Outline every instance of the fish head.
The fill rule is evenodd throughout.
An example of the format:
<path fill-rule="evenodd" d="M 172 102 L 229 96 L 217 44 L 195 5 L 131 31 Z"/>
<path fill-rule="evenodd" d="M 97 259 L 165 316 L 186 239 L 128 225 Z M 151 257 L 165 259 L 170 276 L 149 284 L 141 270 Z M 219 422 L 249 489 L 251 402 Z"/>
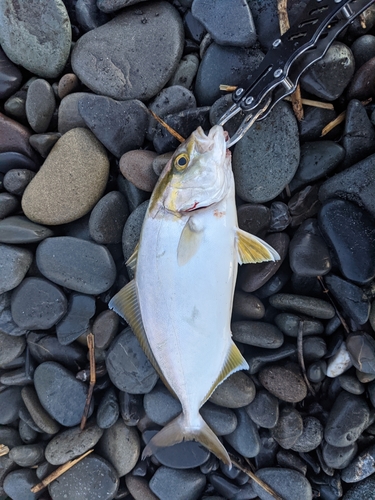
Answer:
<path fill-rule="evenodd" d="M 231 168 L 231 155 L 226 146 L 228 135 L 221 126 L 214 125 L 206 135 L 201 127 L 197 128 L 186 141 L 179 146 L 163 172 L 155 189 L 155 196 L 168 211 L 180 214 L 208 207 L 222 200 L 227 194 L 233 183 L 233 176 Z"/>

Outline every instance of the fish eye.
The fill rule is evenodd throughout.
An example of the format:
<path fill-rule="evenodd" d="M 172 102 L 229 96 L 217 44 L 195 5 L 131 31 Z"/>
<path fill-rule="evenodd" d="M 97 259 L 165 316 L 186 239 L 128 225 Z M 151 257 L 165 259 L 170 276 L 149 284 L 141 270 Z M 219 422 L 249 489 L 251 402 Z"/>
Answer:
<path fill-rule="evenodd" d="M 188 155 L 185 153 L 181 153 L 175 158 L 174 165 L 177 170 L 182 170 L 187 166 L 188 162 Z"/>

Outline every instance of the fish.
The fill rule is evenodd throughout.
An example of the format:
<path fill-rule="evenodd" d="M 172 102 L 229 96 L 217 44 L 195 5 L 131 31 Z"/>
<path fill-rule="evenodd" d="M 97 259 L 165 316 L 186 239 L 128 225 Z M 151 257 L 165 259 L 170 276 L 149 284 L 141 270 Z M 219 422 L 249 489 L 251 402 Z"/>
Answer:
<path fill-rule="evenodd" d="M 238 264 L 280 260 L 279 255 L 270 245 L 238 227 L 235 197 L 235 186 L 231 163 L 231 152 L 227 147 L 228 135 L 220 125 L 214 125 L 206 134 L 200 126 L 176 150 L 162 172 L 151 196 L 141 231 L 139 243 L 127 263 L 134 273 L 134 278 L 110 300 L 109 307 L 123 317 L 133 330 L 147 356 L 167 388 L 182 404 L 182 412 L 158 432 L 148 443 L 143 452 L 142 459 L 160 449 L 186 440 L 196 440 L 230 467 L 231 461 L 224 446 L 198 411 L 218 386 L 228 377 L 239 370 L 247 370 L 249 366 L 232 339 L 230 324 Z"/>

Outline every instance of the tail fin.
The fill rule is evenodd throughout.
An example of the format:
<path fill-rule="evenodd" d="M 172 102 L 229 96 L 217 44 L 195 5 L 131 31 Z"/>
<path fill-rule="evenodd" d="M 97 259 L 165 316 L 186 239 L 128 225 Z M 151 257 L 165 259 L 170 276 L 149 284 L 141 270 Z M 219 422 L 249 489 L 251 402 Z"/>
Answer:
<path fill-rule="evenodd" d="M 170 422 L 151 439 L 143 451 L 142 460 L 153 454 L 158 448 L 170 446 L 181 442 L 185 440 L 188 441 L 194 440 L 199 442 L 231 468 L 231 461 L 225 448 L 212 430 L 206 423 L 199 413 L 193 427 L 188 421 L 183 412 L 182 413 Z"/>

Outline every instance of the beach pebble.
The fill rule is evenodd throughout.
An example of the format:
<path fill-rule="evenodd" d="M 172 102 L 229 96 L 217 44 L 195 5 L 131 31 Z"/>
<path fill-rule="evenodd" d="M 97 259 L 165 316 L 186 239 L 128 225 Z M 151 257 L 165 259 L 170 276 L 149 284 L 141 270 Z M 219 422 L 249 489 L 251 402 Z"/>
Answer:
<path fill-rule="evenodd" d="M 286 449 L 290 449 L 296 442 L 298 438 L 302 435 L 303 429 L 303 422 L 302 418 L 300 414 L 295 408 L 290 405 L 287 405 L 281 408 L 279 418 L 276 426 L 272 429 L 271 434 L 272 436 L 282 448 Z"/>
<path fill-rule="evenodd" d="M 224 406 L 228 408 L 241 408 L 248 405 L 254 398 L 256 392 L 254 383 L 244 372 L 240 371 L 234 373 L 218 386 L 210 397 L 209 401 L 220 406 Z"/>
<path fill-rule="evenodd" d="M 92 500 L 109 500 L 113 499 L 118 489 L 119 483 L 119 479 L 112 464 L 98 455 L 92 454 L 86 457 L 60 477 L 58 481 L 54 481 L 48 486 L 48 490 L 51 496 L 54 500 L 64 500 L 68 498 L 79 500 L 85 500 L 89 498 Z"/>
<path fill-rule="evenodd" d="M 53 90 L 50 84 L 45 79 L 36 79 L 31 84 L 27 92 L 26 103 L 26 115 L 31 128 L 37 133 L 42 133 L 46 132 L 50 123 L 55 109 L 56 103 Z"/>
<path fill-rule="evenodd" d="M 20 205 L 20 203 L 18 197 L 9 193 L 5 192 L 0 192 L 0 219 L 6 218 L 10 215 L 14 214 L 15 211 L 19 209 Z"/>
<path fill-rule="evenodd" d="M 337 447 L 327 443 L 323 441 L 322 450 L 322 456 L 327 466 L 336 469 L 344 469 L 352 460 L 357 452 L 358 447 L 356 443 L 354 443 L 345 447 Z"/>
<path fill-rule="evenodd" d="M 17 160 L 18 165 L 16 166 L 13 164 L 10 168 L 28 168 L 23 165 L 19 167 L 19 156 L 14 157 L 14 152 L 25 156 L 37 162 L 37 155 L 31 147 L 29 143 L 29 138 L 31 135 L 31 131 L 26 127 L 20 124 L 14 120 L 1 113 L 0 114 L 0 153 L 10 153 L 13 158 L 13 162 Z"/>
<path fill-rule="evenodd" d="M 41 241 L 48 237 L 52 236 L 53 234 L 52 230 L 39 224 L 35 224 L 23 216 L 17 215 L 6 217 L 6 218 L 0 221 L 0 242 L 3 243 L 16 244 L 33 243 Z"/>
<path fill-rule="evenodd" d="M 142 5 L 140 12 L 137 6 L 130 7 L 107 23 L 86 33 L 77 42 L 72 53 L 72 67 L 74 72 L 82 82 L 94 92 L 118 100 L 138 99 L 147 100 L 156 95 L 164 86 L 173 74 L 181 58 L 183 46 L 183 28 L 181 18 L 173 6 L 166 2 L 156 2 Z M 164 33 L 162 38 L 159 33 Z"/>
<path fill-rule="evenodd" d="M 59 423 L 67 427 L 72 427 L 80 423 L 85 405 L 87 396 L 88 386 L 82 382 L 76 379 L 73 373 L 54 361 L 50 361 L 40 364 L 36 369 L 34 375 L 34 381 L 35 389 L 41 404 L 48 413 Z M 94 401 L 92 398 L 88 416 L 93 412 Z"/>
<path fill-rule="evenodd" d="M 57 361 L 64 366 L 73 370 L 83 366 L 86 361 L 86 353 L 83 348 L 76 343 L 71 345 L 63 346 L 60 344 L 56 336 L 45 333 L 30 332 L 27 338 L 29 350 L 33 357 L 38 363 L 42 363 L 45 361 Z"/>
<path fill-rule="evenodd" d="M 114 311 L 110 310 L 105 310 L 100 313 L 95 319 L 92 326 L 92 332 L 95 338 L 95 346 L 100 349 L 105 349 L 109 346 L 117 332 L 119 324 L 119 317 Z"/>
<path fill-rule="evenodd" d="M 140 439 L 137 430 L 132 427 L 128 427 L 121 418 L 117 422 L 108 429 L 105 429 L 98 446 L 98 452 L 114 466 L 120 478 L 130 472 L 136 464 L 140 454 Z"/>
<path fill-rule="evenodd" d="M 296 315 L 289 313 L 280 313 L 275 316 L 274 320 L 279 329 L 286 335 L 293 337 L 297 337 L 300 329 L 303 336 L 318 334 L 324 333 L 324 327 L 321 321 L 311 318 L 304 316 Z"/>
<path fill-rule="evenodd" d="M 186 88 L 186 89 L 190 89 L 197 73 L 200 61 L 196 54 L 193 53 L 183 56 L 174 74 L 168 84 L 174 86 L 179 85 Z"/>
<path fill-rule="evenodd" d="M 160 466 L 151 479 L 149 485 L 153 493 L 161 500 L 170 500 L 171 491 L 173 491 L 173 496 L 174 500 L 198 500 L 203 492 L 206 484 L 206 479 L 204 474 L 196 470 L 179 470 L 163 466 Z"/>
<path fill-rule="evenodd" d="M 277 398 L 264 389 L 262 389 L 257 391 L 256 395 L 252 403 L 249 404 L 245 409 L 253 422 L 261 427 L 269 429 L 275 427 L 279 417 L 279 409 L 278 402 Z"/>
<path fill-rule="evenodd" d="M 134 500 L 158 500 L 158 498 L 154 495 L 149 487 L 148 481 L 145 478 L 134 476 L 131 474 L 127 474 L 125 478 L 125 482 L 128 489 Z"/>
<path fill-rule="evenodd" d="M 10 245 L 0 244 L 0 267 L 2 275 L 2 280 L 0 284 L 0 294 L 15 288 L 20 284 L 30 267 L 33 259 L 33 255 L 31 251 L 25 248 Z"/>
<path fill-rule="evenodd" d="M 269 208 L 264 205 L 259 204 L 246 203 L 238 207 L 237 213 L 238 219 L 238 224 L 241 229 L 255 235 L 262 237 L 269 228 L 271 220 L 271 212 Z"/>
<path fill-rule="evenodd" d="M 230 434 L 226 435 L 224 439 L 242 456 L 250 458 L 259 454 L 261 444 L 256 425 L 253 422 L 244 408 L 234 410 L 238 421 L 236 429 Z"/>
<path fill-rule="evenodd" d="M 346 156 L 341 168 L 345 168 L 353 165 L 361 160 L 366 158 L 371 154 L 375 152 L 375 130 L 368 116 L 365 108 L 359 100 L 354 99 L 349 102 L 347 109 L 344 132 L 342 139 L 342 144 L 346 152 Z M 360 130 L 360 135 L 356 132 Z"/>
<path fill-rule="evenodd" d="M 16 337 L 8 335 L 5 333 L 0 331 L 0 368 L 2 368 L 10 363 L 21 355 L 25 349 L 26 345 L 24 337 Z"/>
<path fill-rule="evenodd" d="M 258 123 L 257 127 L 252 127 L 235 146 L 233 157 L 233 170 L 237 194 L 244 202 L 261 203 L 274 199 L 292 179 L 298 167 L 300 156 L 300 149 L 298 139 L 298 131 L 296 119 L 288 103 L 281 102 L 275 107 L 272 114 L 262 121 Z M 252 161 L 247 161 L 250 156 Z"/>
<path fill-rule="evenodd" d="M 349 353 L 345 342 L 341 342 L 339 347 L 332 357 L 329 358 L 327 368 L 327 373 L 326 371 L 327 376 L 333 378 L 337 377 L 349 369 L 354 364 Z"/>
<path fill-rule="evenodd" d="M 3 181 L 4 188 L 10 193 L 17 195 L 22 195 L 27 186 L 35 175 L 33 171 L 26 169 L 10 169 L 5 175 Z"/>
<path fill-rule="evenodd" d="M 217 436 L 224 436 L 232 433 L 235 429 L 237 425 L 237 418 L 235 412 L 227 408 L 218 406 L 208 401 L 201 407 L 200 412 L 202 416 L 207 423 Z"/>
<path fill-rule="evenodd" d="M 18 90 L 21 84 L 22 79 L 22 75 L 19 69 L 6 55 L 2 49 L 0 49 L 0 65 L 1 69 L 0 76 L 0 99 L 6 99 L 11 96 L 14 92 Z"/>
<path fill-rule="evenodd" d="M 306 453 L 311 451 L 317 448 L 321 443 L 323 439 L 323 426 L 317 418 L 313 417 L 306 417 L 303 422 L 303 431 L 291 448 L 293 450 L 300 453 Z"/>
<path fill-rule="evenodd" d="M 356 368 L 362 372 L 369 374 L 375 374 L 375 341 L 372 336 L 365 332 L 357 332 L 350 334 L 346 340 L 346 346 L 351 360 Z"/>
<path fill-rule="evenodd" d="M 263 304 L 259 298 L 254 295 L 240 291 L 236 291 L 234 295 L 233 309 L 233 313 L 241 317 L 241 319 L 258 320 L 263 318 L 265 313 L 265 309 Z"/>
<path fill-rule="evenodd" d="M 327 373 L 327 364 L 325 360 L 319 360 L 309 364 L 309 365 L 306 371 L 306 374 L 309 381 L 313 383 L 318 383 L 322 382 L 325 377 Z"/>
<path fill-rule="evenodd" d="M 44 458 L 44 446 L 41 444 L 29 444 L 31 445 L 16 446 L 11 449 L 9 453 L 9 458 L 15 462 L 18 465 L 22 467 L 31 467 L 36 465 L 41 462 Z"/>
<path fill-rule="evenodd" d="M 343 496 L 343 500 L 362 500 L 366 498 L 369 500 L 375 500 L 375 477 L 370 477 L 365 479 L 360 483 L 355 485 L 348 490 Z"/>
<path fill-rule="evenodd" d="M 104 246 L 77 238 L 65 236 L 49 238 L 37 247 L 36 260 L 39 269 L 42 274 L 53 282 L 77 292 L 95 295 L 103 292 L 107 290 L 113 285 L 116 275 L 116 269 L 114 261 L 108 249 Z"/>
<path fill-rule="evenodd" d="M 56 326 L 56 334 L 60 344 L 65 345 L 70 344 L 80 336 L 90 331 L 90 321 L 95 313 L 95 298 L 91 296 L 77 293 L 72 293 L 69 298 L 68 306 L 66 314 Z"/>
<path fill-rule="evenodd" d="M 322 358 L 326 355 L 327 351 L 327 346 L 325 341 L 323 338 L 315 336 L 309 336 L 303 339 L 303 356 L 306 363 L 310 363 L 318 360 Z"/>
<path fill-rule="evenodd" d="M 294 470 L 285 468 L 286 469 L 274 468 L 268 467 L 270 468 L 264 468 L 257 471 L 257 476 L 274 490 L 277 494 L 290 500 L 312 500 L 313 494 L 311 486 L 308 480 L 300 473 Z M 253 486 L 255 493 L 259 496 L 260 500 L 268 500 L 271 496 L 261 486 L 254 482 Z"/>
<path fill-rule="evenodd" d="M 364 295 L 362 289 L 352 283 L 334 275 L 331 274 L 325 277 L 325 281 L 326 285 L 341 308 L 345 315 L 350 317 L 357 325 L 362 325 L 366 323 L 369 317 L 370 309 L 370 304 Z"/>
<path fill-rule="evenodd" d="M 96 424 L 91 421 L 86 424 L 85 428 L 82 431 L 79 426 L 62 431 L 51 439 L 46 447 L 45 452 L 46 460 L 53 465 L 60 465 L 65 463 L 70 460 L 79 456 L 95 446 L 103 434 L 103 430 L 99 428 Z"/>
<path fill-rule="evenodd" d="M 304 111 L 304 119 L 299 124 L 300 137 L 302 141 L 311 141 L 320 140 L 323 128 L 336 118 L 337 114 L 334 109 L 324 109 L 316 107 L 307 107 Z M 325 137 L 329 140 L 334 140 L 337 135 L 337 127 L 326 136 Z"/>
<path fill-rule="evenodd" d="M 358 69 L 354 75 L 352 80 L 347 90 L 347 95 L 348 99 L 354 99 L 365 100 L 369 98 L 373 95 L 375 89 L 373 80 L 373 76 L 375 71 L 375 57 L 373 57 L 368 60 Z"/>
<path fill-rule="evenodd" d="M 55 144 L 61 136 L 61 134 L 56 132 L 48 132 L 44 134 L 34 134 L 30 136 L 29 141 L 31 146 L 44 158 L 46 158 Z"/>
<path fill-rule="evenodd" d="M 139 240 L 142 226 L 144 220 L 145 214 L 147 210 L 149 201 L 146 200 L 135 208 L 131 213 L 128 218 L 124 226 L 122 237 L 122 246 L 124 257 L 124 261 L 126 262 L 132 254 Z"/>
<path fill-rule="evenodd" d="M 61 77 L 58 83 L 57 93 L 59 98 L 62 99 L 67 95 L 75 91 L 79 86 L 79 81 L 77 77 L 74 73 L 67 73 Z"/>
<path fill-rule="evenodd" d="M 87 96 L 91 95 L 84 92 L 75 92 L 66 96 L 61 100 L 58 110 L 58 126 L 57 128 L 60 135 L 64 134 L 70 130 L 76 128 L 88 128 L 85 121 L 81 115 L 78 106 L 81 99 Z"/>
<path fill-rule="evenodd" d="M 268 323 L 251 321 L 238 321 L 232 323 L 231 329 L 232 329 L 233 340 L 253 346 L 265 348 L 275 349 L 281 346 L 284 340 L 283 336 L 279 329 L 273 325 Z"/>
<path fill-rule="evenodd" d="M 357 377 L 349 375 L 340 375 L 338 378 L 341 387 L 348 392 L 352 394 L 359 395 L 364 393 L 365 392 L 365 388 L 363 384 L 359 381 Z"/>
<path fill-rule="evenodd" d="M 103 244 L 120 243 L 124 225 L 129 214 L 128 206 L 125 197 L 118 191 L 111 191 L 101 198 L 95 206 L 90 214 L 89 225 L 90 236 L 96 243 Z"/>
<path fill-rule="evenodd" d="M 280 293 L 270 297 L 270 304 L 277 309 L 305 314 L 320 319 L 331 319 L 335 313 L 333 306 L 328 302 L 312 297 L 307 297 L 291 294 Z"/>
<path fill-rule="evenodd" d="M 5 477 L 3 487 L 6 494 L 13 500 L 35 500 L 40 497 L 40 493 L 33 493 L 30 491 L 39 481 L 34 469 L 27 469 L 23 468 L 11 472 Z"/>
<path fill-rule="evenodd" d="M 120 413 L 119 404 L 117 398 L 116 393 L 113 387 L 110 387 L 104 394 L 99 404 L 97 411 L 97 425 L 102 429 L 106 429 L 111 427 L 118 419 Z"/>
<path fill-rule="evenodd" d="M 49 415 L 42 406 L 39 400 L 34 388 L 30 386 L 26 386 L 22 388 L 21 395 L 22 399 L 32 418 L 36 425 L 44 432 L 51 435 L 55 434 L 59 431 L 60 425 L 53 419 Z"/>
<path fill-rule="evenodd" d="M 108 22 L 112 18 L 107 14 L 98 8 L 97 3 L 90 0 L 77 0 L 75 7 L 75 12 L 77 20 L 81 28 L 86 32 L 96 28 Z"/>
<path fill-rule="evenodd" d="M 259 374 L 259 380 L 261 383 L 269 392 L 283 401 L 294 403 L 301 401 L 306 397 L 307 392 L 307 388 L 303 378 L 299 371 L 297 365 L 287 365 L 285 366 L 271 365 L 262 369 Z"/>
<path fill-rule="evenodd" d="M 368 34 L 361 36 L 355 40 L 351 46 L 351 50 L 355 59 L 356 68 L 360 68 L 363 64 L 373 57 L 375 57 L 375 36 Z"/>
<path fill-rule="evenodd" d="M 253 347 L 251 351 L 245 352 L 245 358 L 248 363 L 249 367 L 249 373 L 253 375 L 254 374 L 260 371 L 262 367 L 270 363 L 273 363 L 289 357 L 296 352 L 296 345 L 284 343 L 280 348 L 276 349 L 269 349 L 257 348 Z"/>
<path fill-rule="evenodd" d="M 160 382 L 147 394 L 145 394 L 143 403 L 146 414 L 152 421 L 159 425 L 163 426 L 181 413 L 182 409 L 180 402 L 176 400 L 164 385 Z"/>
<path fill-rule="evenodd" d="M 116 337 L 107 351 L 106 360 L 106 365 L 110 379 L 117 388 L 123 391 L 136 394 L 142 394 L 150 392 L 158 380 L 158 376 L 155 370 L 144 353 L 137 339 L 131 329 L 127 328 Z"/>
<path fill-rule="evenodd" d="M 67 311 L 67 301 L 66 297 L 60 288 L 46 279 L 37 277 L 24 278 L 20 285 L 13 291 L 11 302 L 11 310 L 13 319 L 19 327 L 27 329 L 47 329 L 53 326 L 64 316 Z"/>
<path fill-rule="evenodd" d="M 6 425 L 11 423 L 18 419 L 18 415 L 19 411 L 23 404 L 21 396 L 21 387 L 13 386 L 4 389 L 0 394 L 0 405 L 2 409 L 0 416 L 0 425 Z"/>
<path fill-rule="evenodd" d="M 156 152 L 144 150 L 134 150 L 126 153 L 121 157 L 119 165 L 122 175 L 135 185 L 138 188 L 144 191 L 152 192 L 154 188 L 158 178 L 153 169 L 153 161 L 157 156 Z"/>
<path fill-rule="evenodd" d="M 354 458 L 348 466 L 341 472 L 341 479 L 347 483 L 351 483 L 360 481 L 371 475 L 375 472 L 375 445 L 371 445 L 371 446 L 362 451 L 358 456 Z"/>

